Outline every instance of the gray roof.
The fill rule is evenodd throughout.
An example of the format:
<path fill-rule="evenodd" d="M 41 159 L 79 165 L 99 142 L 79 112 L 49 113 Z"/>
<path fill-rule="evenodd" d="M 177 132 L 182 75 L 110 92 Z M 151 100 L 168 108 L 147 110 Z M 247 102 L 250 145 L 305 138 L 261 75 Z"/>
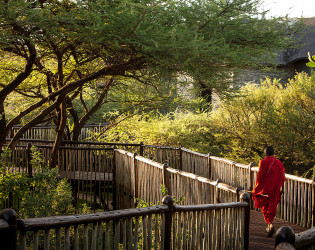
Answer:
<path fill-rule="evenodd" d="M 311 25 L 306 28 L 305 33 L 301 34 L 294 34 L 293 36 L 296 41 L 297 48 L 293 49 L 287 49 L 286 51 L 279 53 L 278 58 L 278 65 L 281 66 L 285 66 L 296 61 L 306 59 L 308 58 L 308 53 L 309 51 L 311 55 L 315 55 L 315 26 Z"/>

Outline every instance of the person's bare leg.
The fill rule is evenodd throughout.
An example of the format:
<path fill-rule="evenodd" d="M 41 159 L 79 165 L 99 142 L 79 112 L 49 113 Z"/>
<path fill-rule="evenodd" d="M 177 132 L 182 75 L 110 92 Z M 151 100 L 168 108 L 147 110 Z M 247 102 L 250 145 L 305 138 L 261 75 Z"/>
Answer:
<path fill-rule="evenodd" d="M 267 225 L 266 232 L 269 237 L 271 237 L 273 235 L 274 231 L 274 227 L 272 223 L 270 223 Z"/>

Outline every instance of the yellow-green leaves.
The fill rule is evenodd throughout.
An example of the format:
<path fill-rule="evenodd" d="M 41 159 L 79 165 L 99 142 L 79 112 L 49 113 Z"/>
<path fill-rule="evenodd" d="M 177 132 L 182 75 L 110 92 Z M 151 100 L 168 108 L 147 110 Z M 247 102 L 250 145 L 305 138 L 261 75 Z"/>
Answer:
<path fill-rule="evenodd" d="M 308 52 L 308 57 L 309 61 L 306 65 L 310 67 L 315 67 L 315 55 L 313 56 L 310 55 L 310 52 Z"/>

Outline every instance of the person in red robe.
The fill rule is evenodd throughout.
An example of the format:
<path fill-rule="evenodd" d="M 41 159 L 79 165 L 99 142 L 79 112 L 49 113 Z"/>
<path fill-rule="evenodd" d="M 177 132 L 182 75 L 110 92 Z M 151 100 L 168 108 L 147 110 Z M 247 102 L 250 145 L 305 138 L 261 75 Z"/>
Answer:
<path fill-rule="evenodd" d="M 283 186 L 285 179 L 285 169 L 282 164 L 280 160 L 276 159 L 273 155 L 274 151 L 273 147 L 269 146 L 264 148 L 265 159 L 261 160 L 259 164 L 259 169 L 255 186 L 252 192 L 252 198 L 255 202 L 255 207 L 261 209 L 263 213 L 264 219 L 268 225 L 266 231 L 270 237 L 274 231 L 274 228 L 272 224 L 274 218 L 276 214 L 277 205 L 280 201 L 281 197 L 281 187 Z"/>

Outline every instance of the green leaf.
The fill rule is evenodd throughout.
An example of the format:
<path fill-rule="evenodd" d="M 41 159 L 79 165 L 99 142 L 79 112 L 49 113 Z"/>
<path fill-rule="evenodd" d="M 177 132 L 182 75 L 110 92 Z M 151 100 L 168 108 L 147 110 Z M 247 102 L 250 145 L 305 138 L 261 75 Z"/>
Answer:
<path fill-rule="evenodd" d="M 313 62 L 309 62 L 305 64 L 309 67 L 315 67 L 315 63 Z M 314 58 L 315 60 L 315 55 Z"/>

